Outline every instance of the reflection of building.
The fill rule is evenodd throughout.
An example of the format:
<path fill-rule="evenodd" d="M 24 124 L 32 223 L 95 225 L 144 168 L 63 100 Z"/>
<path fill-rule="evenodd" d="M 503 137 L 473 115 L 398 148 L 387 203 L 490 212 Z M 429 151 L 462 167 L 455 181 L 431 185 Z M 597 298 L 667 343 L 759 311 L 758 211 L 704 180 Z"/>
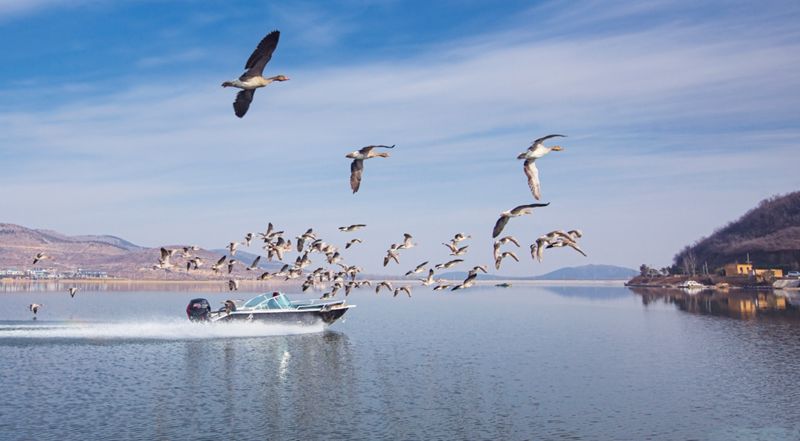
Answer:
<path fill-rule="evenodd" d="M 770 272 L 772 277 L 777 278 L 783 277 L 783 271 L 780 269 L 764 269 L 754 268 L 751 263 L 740 264 L 740 263 L 725 264 L 723 268 L 724 274 L 727 277 L 744 275 L 767 276 Z"/>
<path fill-rule="evenodd" d="M 677 289 L 639 288 L 629 288 L 635 293 L 641 296 L 643 304 L 647 305 L 657 301 L 676 305 L 680 310 L 692 313 L 719 315 L 745 319 L 749 319 L 758 316 L 779 316 L 800 319 L 800 297 L 793 297 L 785 295 L 776 295 L 771 292 L 739 290 L 734 292 L 723 292 L 706 290 L 693 295 Z"/>

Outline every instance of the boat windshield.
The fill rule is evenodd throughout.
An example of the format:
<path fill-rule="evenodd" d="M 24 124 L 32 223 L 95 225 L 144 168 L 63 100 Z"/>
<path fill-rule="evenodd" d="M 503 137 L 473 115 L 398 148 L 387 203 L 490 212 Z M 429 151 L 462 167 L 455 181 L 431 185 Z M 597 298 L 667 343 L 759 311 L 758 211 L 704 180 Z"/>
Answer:
<path fill-rule="evenodd" d="M 286 309 L 291 308 L 290 302 L 289 301 L 284 294 L 280 294 L 277 296 L 272 298 L 275 299 L 282 309 Z"/>
<path fill-rule="evenodd" d="M 253 298 L 246 302 L 243 306 L 245 308 L 253 308 L 267 300 L 267 296 L 265 295 L 260 295 L 258 296 Z"/>

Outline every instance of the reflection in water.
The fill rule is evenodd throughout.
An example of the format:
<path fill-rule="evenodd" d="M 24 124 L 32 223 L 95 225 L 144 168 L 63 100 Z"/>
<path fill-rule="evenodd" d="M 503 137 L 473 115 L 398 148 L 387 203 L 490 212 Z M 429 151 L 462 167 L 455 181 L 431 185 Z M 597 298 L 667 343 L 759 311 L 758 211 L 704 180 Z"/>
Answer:
<path fill-rule="evenodd" d="M 573 286 L 566 285 L 566 286 L 547 285 L 538 287 L 540 289 L 557 295 L 562 297 L 573 298 L 581 298 L 599 300 L 607 300 L 619 298 L 629 297 L 630 293 L 626 290 L 622 289 L 618 286 L 601 285 Z"/>
<path fill-rule="evenodd" d="M 179 343 L 184 347 L 183 367 L 178 370 L 184 377 L 175 379 L 184 385 L 171 399 L 187 403 L 197 402 L 197 394 L 218 398 L 203 401 L 206 407 L 197 415 L 193 415 L 190 407 L 186 407 L 188 424 L 198 426 L 189 432 L 221 437 L 230 436 L 243 416 L 252 416 L 251 436 L 255 439 L 271 439 L 274 433 L 295 433 L 302 428 L 309 415 L 318 415 L 322 412 L 321 403 L 336 405 L 335 395 L 344 402 L 353 399 L 353 382 L 354 363 L 351 345 L 346 334 L 327 331 L 321 334 L 276 336 L 261 338 Z M 206 421 L 202 414 L 215 415 L 215 421 Z M 341 411 L 334 406 L 331 411 Z"/>
<path fill-rule="evenodd" d="M 750 319 L 762 316 L 770 316 L 800 319 L 800 299 L 785 292 L 753 291 L 742 290 L 726 291 L 705 290 L 698 292 L 689 292 L 680 289 L 629 287 L 633 292 L 641 296 L 643 305 L 648 305 L 659 301 L 677 306 L 680 310 L 692 313 L 718 315 L 744 319 Z"/>

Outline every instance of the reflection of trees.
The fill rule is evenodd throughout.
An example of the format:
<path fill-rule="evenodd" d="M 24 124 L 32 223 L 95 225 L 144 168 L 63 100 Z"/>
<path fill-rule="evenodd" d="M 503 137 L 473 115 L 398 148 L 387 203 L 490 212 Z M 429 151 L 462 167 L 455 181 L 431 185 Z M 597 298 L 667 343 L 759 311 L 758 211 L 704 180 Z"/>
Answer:
<path fill-rule="evenodd" d="M 676 306 L 680 310 L 692 313 L 718 315 L 739 318 L 752 318 L 758 316 L 776 315 L 800 319 L 800 309 L 797 302 L 793 303 L 791 298 L 783 295 L 776 295 L 771 292 L 738 290 L 729 292 L 725 291 L 704 290 L 696 293 L 691 293 L 681 289 L 629 287 L 633 292 L 641 297 L 644 306 L 660 302 Z"/>

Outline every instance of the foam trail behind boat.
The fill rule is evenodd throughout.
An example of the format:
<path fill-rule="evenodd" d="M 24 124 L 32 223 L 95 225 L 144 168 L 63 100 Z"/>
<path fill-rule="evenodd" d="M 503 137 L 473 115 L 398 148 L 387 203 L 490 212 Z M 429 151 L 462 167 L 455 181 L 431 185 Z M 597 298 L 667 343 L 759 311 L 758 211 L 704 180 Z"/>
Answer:
<path fill-rule="evenodd" d="M 326 327 L 322 324 L 307 326 L 253 322 L 210 323 L 195 323 L 182 320 L 150 320 L 148 321 L 132 321 L 107 323 L 97 322 L 70 323 L 0 324 L 0 340 L 14 338 L 49 339 L 88 339 L 92 340 L 113 339 L 146 339 L 180 340 L 257 337 L 313 333 L 323 331 Z"/>

